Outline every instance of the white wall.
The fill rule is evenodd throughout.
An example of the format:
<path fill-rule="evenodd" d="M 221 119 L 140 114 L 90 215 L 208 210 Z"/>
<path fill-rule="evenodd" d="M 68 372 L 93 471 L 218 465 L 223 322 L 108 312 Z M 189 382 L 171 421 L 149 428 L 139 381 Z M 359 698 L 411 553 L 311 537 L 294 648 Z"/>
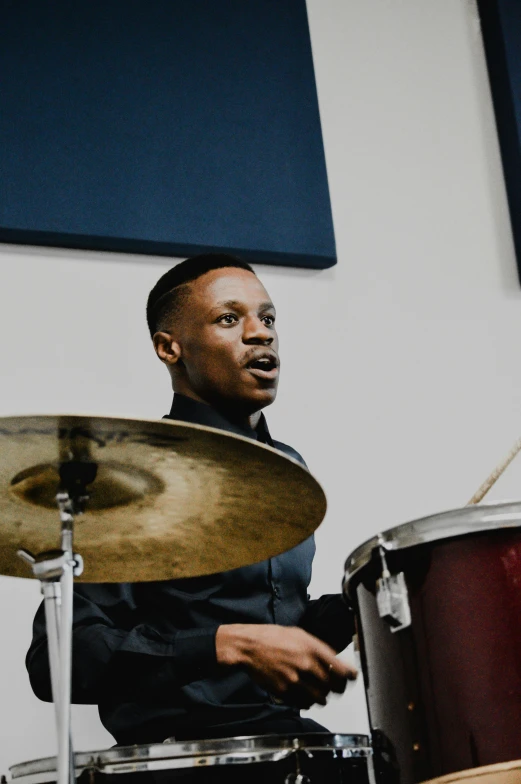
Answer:
<path fill-rule="evenodd" d="M 328 493 L 329 513 L 317 536 L 319 547 L 312 586 L 314 594 L 338 590 L 348 552 L 376 531 L 424 514 L 464 504 L 521 432 L 521 365 L 518 358 L 521 329 L 521 291 L 517 279 L 493 116 L 474 0 L 308 0 L 309 14 L 340 264 L 329 272 L 258 268 L 278 307 L 284 366 L 279 399 L 268 416 L 273 434 L 301 450 Z M 68 411 L 155 417 L 167 411 L 170 402 L 169 379 L 151 352 L 143 316 L 146 293 L 171 262 L 165 259 L 3 246 L 0 255 L 0 414 Z M 23 664 L 32 617 L 40 597 L 35 582 L 0 578 L 1 641 L 0 650 L 0 773 L 10 764 L 54 753 L 52 711 L 31 696 Z M 338 731 L 362 731 L 367 727 L 361 685 L 311 715 Z M 112 742 L 97 721 L 95 709 L 81 707 L 74 711 L 76 748 L 102 748 Z M 521 459 L 491 493 L 491 498 L 520 497 Z"/>

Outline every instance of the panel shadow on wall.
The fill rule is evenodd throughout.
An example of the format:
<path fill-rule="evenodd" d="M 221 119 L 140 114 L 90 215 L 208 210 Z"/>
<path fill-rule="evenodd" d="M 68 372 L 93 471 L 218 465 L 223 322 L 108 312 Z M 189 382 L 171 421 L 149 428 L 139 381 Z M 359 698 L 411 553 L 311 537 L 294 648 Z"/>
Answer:
<path fill-rule="evenodd" d="M 514 241 L 517 256 L 518 274 L 521 281 L 521 4 L 520 0 L 478 0 L 479 10 L 500 145 Z"/>
<path fill-rule="evenodd" d="M 324 268 L 337 262 L 305 0 L 54 0 L 53 4 L 34 0 L 3 1 L 0 62 L 3 84 L 0 124 L 0 241 L 183 256 L 205 250 L 228 250 L 258 262 Z"/>

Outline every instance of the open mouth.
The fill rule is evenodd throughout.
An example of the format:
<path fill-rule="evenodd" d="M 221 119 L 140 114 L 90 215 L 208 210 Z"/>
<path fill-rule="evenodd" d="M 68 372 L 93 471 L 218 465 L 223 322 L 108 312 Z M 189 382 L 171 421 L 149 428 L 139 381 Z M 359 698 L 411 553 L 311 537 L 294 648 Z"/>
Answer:
<path fill-rule="evenodd" d="M 253 360 L 247 365 L 247 369 L 259 378 L 274 379 L 278 374 L 278 363 L 274 357 L 270 356 L 265 356 Z"/>

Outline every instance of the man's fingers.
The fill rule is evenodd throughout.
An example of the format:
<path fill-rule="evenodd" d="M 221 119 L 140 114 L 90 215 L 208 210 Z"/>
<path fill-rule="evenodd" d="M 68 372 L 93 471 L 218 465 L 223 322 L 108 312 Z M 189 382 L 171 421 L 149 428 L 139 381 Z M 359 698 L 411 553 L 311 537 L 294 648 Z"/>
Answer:
<path fill-rule="evenodd" d="M 347 677 L 337 675 L 336 673 L 332 673 L 330 679 L 330 690 L 335 693 L 340 694 L 344 693 L 347 683 Z"/>
<path fill-rule="evenodd" d="M 329 673 L 330 677 L 330 690 L 336 693 L 344 693 L 348 680 L 355 680 L 358 674 L 357 670 L 353 666 L 338 659 L 335 659 L 330 665 Z"/>
<path fill-rule="evenodd" d="M 335 651 L 322 641 L 315 639 L 316 647 L 316 654 L 321 663 L 327 670 L 328 676 L 337 675 L 340 679 L 355 680 L 358 675 L 358 671 L 354 666 L 343 661 L 337 657 Z"/>
<path fill-rule="evenodd" d="M 330 673 L 349 680 L 355 680 L 358 675 L 358 671 L 354 666 L 343 661 L 338 658 L 334 658 L 334 659 L 330 664 Z"/>
<path fill-rule="evenodd" d="M 348 680 L 355 680 L 358 674 L 357 670 L 353 665 L 339 659 L 331 648 L 321 641 L 315 639 L 315 646 L 311 656 L 309 656 L 305 663 L 301 663 L 299 679 L 302 685 L 308 686 L 311 694 L 318 702 L 317 693 L 324 700 L 330 691 L 340 694 L 344 692 Z"/>

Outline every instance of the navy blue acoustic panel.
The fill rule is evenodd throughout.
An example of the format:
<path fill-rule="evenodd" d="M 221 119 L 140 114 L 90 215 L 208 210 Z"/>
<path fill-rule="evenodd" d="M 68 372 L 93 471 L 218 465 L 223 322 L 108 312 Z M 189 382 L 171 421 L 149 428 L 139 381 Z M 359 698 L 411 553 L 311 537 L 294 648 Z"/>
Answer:
<path fill-rule="evenodd" d="M 514 240 L 516 251 L 519 277 L 521 281 L 521 0 L 478 0 L 479 9 L 500 144 Z"/>
<path fill-rule="evenodd" d="M 207 249 L 237 252 L 251 261 L 322 268 L 337 262 L 305 0 L 7 0 L 0 0 L 2 25 L 0 53 L 0 240 L 4 241 L 182 256 Z"/>

